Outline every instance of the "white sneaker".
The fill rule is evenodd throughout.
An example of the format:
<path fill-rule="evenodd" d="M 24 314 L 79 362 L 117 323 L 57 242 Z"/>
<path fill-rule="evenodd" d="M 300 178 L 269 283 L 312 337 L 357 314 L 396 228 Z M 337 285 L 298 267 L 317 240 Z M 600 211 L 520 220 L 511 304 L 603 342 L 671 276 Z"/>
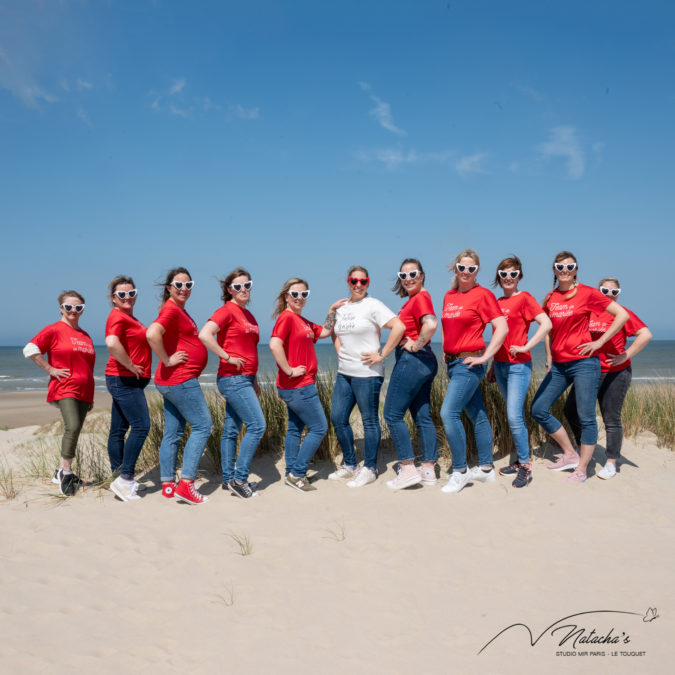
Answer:
<path fill-rule="evenodd" d="M 375 482 L 377 475 L 374 471 L 367 467 L 363 466 L 356 474 L 354 478 L 350 481 L 346 483 L 347 487 L 354 488 L 362 487 L 370 483 Z"/>
<path fill-rule="evenodd" d="M 110 485 L 110 490 L 123 501 L 129 501 L 142 499 L 136 492 L 136 487 L 135 482 L 130 482 L 124 481 L 118 476 Z"/>
<path fill-rule="evenodd" d="M 396 478 L 387 482 L 386 484 L 388 488 L 395 490 L 405 489 L 406 488 L 421 482 L 422 478 L 417 471 L 405 478 L 402 478 L 403 472 L 400 467 Z"/>
<path fill-rule="evenodd" d="M 428 486 L 435 486 L 437 482 L 437 478 L 434 470 L 424 470 L 419 467 L 418 471 L 421 477 L 421 481 L 423 485 Z"/>
<path fill-rule="evenodd" d="M 457 493 L 462 490 L 465 485 L 472 479 L 472 473 L 467 469 L 463 474 L 459 471 L 454 471 L 449 478 L 447 484 L 441 488 L 441 491 L 447 493 Z"/>
<path fill-rule="evenodd" d="M 356 468 L 351 468 L 346 465 L 342 465 L 333 472 L 328 475 L 328 479 L 333 480 L 341 480 L 347 478 L 354 478 L 356 474 Z"/>
<path fill-rule="evenodd" d="M 485 472 L 479 467 L 481 466 L 477 466 L 470 472 L 471 476 L 470 480 L 473 481 L 490 483 L 496 481 L 496 473 L 493 467 L 489 472 Z"/>
<path fill-rule="evenodd" d="M 615 465 L 611 462 L 607 462 L 601 470 L 597 474 L 598 477 L 602 479 L 610 479 L 614 477 L 617 473 Z"/>

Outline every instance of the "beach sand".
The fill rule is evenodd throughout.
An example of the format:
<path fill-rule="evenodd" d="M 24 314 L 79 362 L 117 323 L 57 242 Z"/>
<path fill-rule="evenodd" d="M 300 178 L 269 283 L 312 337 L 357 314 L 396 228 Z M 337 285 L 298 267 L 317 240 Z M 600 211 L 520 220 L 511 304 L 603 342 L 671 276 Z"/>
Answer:
<path fill-rule="evenodd" d="M 46 403 L 46 391 L 26 392 L 0 393 L 0 428 L 15 428 L 33 425 L 43 425 L 61 418 L 58 406 Z M 94 410 L 104 409 L 110 411 L 112 399 L 108 391 L 95 391 Z"/>
<path fill-rule="evenodd" d="M 14 466 L 18 495 L 11 502 L 0 496 L 0 592 L 1 658 L 4 671 L 17 673 L 222 672 L 241 668 L 254 673 L 541 673 L 671 673 L 675 630 L 674 539 L 675 456 L 670 449 L 658 448 L 651 433 L 626 441 L 620 475 L 608 482 L 592 477 L 585 485 L 566 485 L 563 474 L 547 472 L 543 459 L 536 459 L 534 481 L 529 488 L 515 491 L 505 477 L 492 484 L 474 484 L 455 496 L 441 493 L 440 485 L 392 493 L 384 483 L 394 475 L 389 454 L 387 472 L 374 484 L 355 491 L 325 478 L 331 466 L 317 463 L 317 491 L 303 494 L 282 484 L 283 464 L 264 456 L 254 462 L 254 476 L 261 480 L 260 497 L 244 501 L 220 489 L 217 475 L 201 483 L 211 502 L 195 508 L 161 497 L 156 471 L 144 477 L 148 490 L 141 501 L 122 503 L 109 491 L 90 487 L 64 501 L 49 481 L 24 481 L 17 477 L 37 427 L 0 431 L 0 467 Z M 511 623 L 527 624 L 535 637 L 568 615 L 599 610 L 631 612 L 586 614 L 560 623 L 622 640 L 618 645 L 561 641 L 571 628 L 543 635 L 532 647 L 525 628 L 512 628 L 478 654 L 482 647 Z M 250 539 L 251 555 L 242 555 L 235 537 Z"/>

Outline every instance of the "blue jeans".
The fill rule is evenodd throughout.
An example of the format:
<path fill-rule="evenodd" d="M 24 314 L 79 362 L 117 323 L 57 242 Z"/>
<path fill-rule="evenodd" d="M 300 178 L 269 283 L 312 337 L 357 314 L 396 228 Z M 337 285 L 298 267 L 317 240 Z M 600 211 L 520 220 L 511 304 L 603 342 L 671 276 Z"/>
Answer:
<path fill-rule="evenodd" d="M 150 429 L 150 421 L 147 403 L 143 390 L 149 382 L 149 378 L 125 377 L 106 375 L 106 386 L 113 399 L 112 405 L 110 427 L 108 439 L 108 451 L 112 473 L 119 470 L 122 478 L 128 480 L 134 480 L 135 466 Z M 125 444 L 125 436 L 130 427 L 131 430 Z"/>
<path fill-rule="evenodd" d="M 562 426 L 561 422 L 551 415 L 550 410 L 553 404 L 571 384 L 574 384 L 576 402 L 579 421 L 581 427 L 580 442 L 585 445 L 596 445 L 598 433 L 595 408 L 601 370 L 600 362 L 597 356 L 565 362 L 553 362 L 551 369 L 542 382 L 534 398 L 531 408 L 531 414 L 547 433 L 552 434 L 559 430 Z"/>
<path fill-rule="evenodd" d="M 328 426 L 325 415 L 314 383 L 294 389 L 278 389 L 279 396 L 286 404 L 288 411 L 288 423 L 285 446 L 286 476 L 290 473 L 297 477 L 302 477 L 306 475 L 308 465 L 328 430 Z M 306 425 L 309 431 L 300 446 L 301 433 Z"/>
<path fill-rule="evenodd" d="M 528 463 L 530 458 L 529 436 L 524 417 L 524 405 L 532 374 L 532 362 L 515 363 L 494 361 L 494 370 L 497 384 L 502 396 L 506 402 L 508 422 L 517 452 L 518 460 L 521 464 Z"/>
<path fill-rule="evenodd" d="M 465 410 L 473 426 L 478 453 L 478 466 L 491 466 L 493 462 L 492 442 L 493 438 L 492 431 L 484 405 L 480 389 L 480 383 L 486 371 L 485 365 L 469 367 L 463 363 L 463 359 L 456 359 L 447 364 L 449 382 L 441 409 L 441 416 L 452 455 L 452 471 L 463 470 L 467 467 L 466 434 L 461 419 L 461 411 Z"/>
<path fill-rule="evenodd" d="M 252 458 L 266 429 L 266 423 L 254 386 L 255 377 L 251 375 L 233 375 L 217 378 L 217 385 L 220 392 L 226 400 L 226 414 L 221 444 L 222 481 L 226 482 L 235 479 L 239 482 L 247 482 Z M 246 427 L 246 433 L 241 442 L 237 457 L 237 437 L 244 423 Z M 237 463 L 235 472 L 235 458 Z"/>
<path fill-rule="evenodd" d="M 212 430 L 212 419 L 202 391 L 197 378 L 192 378 L 180 384 L 167 386 L 156 385 L 158 390 L 164 398 L 164 434 L 159 452 L 161 482 L 167 482 L 175 480 L 177 454 L 187 421 L 191 427 L 191 433 L 184 447 L 181 477 L 187 480 L 194 480 L 200 460 Z"/>
<path fill-rule="evenodd" d="M 430 402 L 431 386 L 438 369 L 438 361 L 428 345 L 415 354 L 399 348 L 396 349 L 396 362 L 389 381 L 384 407 L 384 417 L 396 449 L 398 460 L 403 461 L 414 459 L 414 453 L 408 428 L 404 420 L 405 413 L 409 408 L 418 431 L 422 450 L 422 462 L 434 462 L 438 459 L 436 430 L 430 412 Z"/>
<path fill-rule="evenodd" d="M 364 431 L 364 465 L 377 473 L 377 457 L 381 434 L 378 414 L 380 391 L 384 377 L 362 377 L 348 376 L 338 373 L 334 388 L 331 409 L 331 418 L 343 455 L 343 464 L 354 468 L 357 464 L 354 448 L 354 438 L 352 429 L 349 423 L 350 414 L 356 404 L 361 414 Z"/>

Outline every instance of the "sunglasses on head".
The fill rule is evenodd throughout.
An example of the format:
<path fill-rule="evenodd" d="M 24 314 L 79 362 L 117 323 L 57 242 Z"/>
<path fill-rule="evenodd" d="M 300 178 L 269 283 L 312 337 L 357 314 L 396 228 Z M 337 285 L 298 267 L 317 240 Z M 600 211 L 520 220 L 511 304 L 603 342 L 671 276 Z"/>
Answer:
<path fill-rule="evenodd" d="M 516 279 L 520 275 L 520 271 L 518 270 L 512 271 L 498 270 L 499 277 L 502 279 L 506 279 L 510 277 L 512 279 Z"/>
<path fill-rule="evenodd" d="M 244 290 L 250 290 L 252 287 L 252 280 L 249 280 L 243 283 L 234 283 L 230 284 L 230 288 L 232 288 L 235 292 L 239 292 L 243 289 Z"/>
<path fill-rule="evenodd" d="M 288 291 L 288 292 L 292 299 L 298 299 L 300 296 L 302 299 L 306 299 L 310 296 L 310 291 L 308 290 L 298 291 L 294 290 L 293 290 Z"/>
<path fill-rule="evenodd" d="M 193 288 L 195 282 L 192 280 L 184 282 L 180 281 L 175 281 L 175 280 L 170 283 L 175 289 L 180 291 L 184 288 L 189 291 Z"/>
<path fill-rule="evenodd" d="M 617 297 L 621 292 L 621 288 L 613 288 L 611 289 L 604 286 L 600 286 L 600 290 L 603 294 L 607 296 L 611 295 L 613 297 Z"/>
<path fill-rule="evenodd" d="M 61 306 L 65 311 L 67 313 L 74 311 L 79 314 L 83 311 L 85 307 L 85 303 L 75 305 L 67 303 L 62 303 Z"/>
<path fill-rule="evenodd" d="M 359 278 L 354 277 L 350 277 L 349 276 L 348 281 L 352 286 L 356 286 L 360 283 L 362 286 L 366 286 L 369 282 L 370 281 L 369 277 Z"/>
<path fill-rule="evenodd" d="M 472 274 L 476 272 L 480 267 L 477 265 L 467 265 L 456 263 L 456 268 L 458 272 L 462 273 L 466 271 L 467 273 Z"/>
<path fill-rule="evenodd" d="M 121 300 L 123 300 L 127 298 L 131 299 L 135 298 L 138 292 L 135 288 L 128 291 L 121 291 L 117 290 L 112 294 L 115 295 Z"/>
<path fill-rule="evenodd" d="M 572 263 L 565 264 L 561 263 L 555 263 L 555 268 L 558 272 L 562 272 L 565 270 L 569 272 L 571 272 L 575 270 L 577 266 L 576 262 Z"/>
<path fill-rule="evenodd" d="M 408 272 L 398 272 L 398 277 L 402 282 L 408 278 L 412 280 L 416 279 L 421 273 L 420 270 L 415 269 Z"/>

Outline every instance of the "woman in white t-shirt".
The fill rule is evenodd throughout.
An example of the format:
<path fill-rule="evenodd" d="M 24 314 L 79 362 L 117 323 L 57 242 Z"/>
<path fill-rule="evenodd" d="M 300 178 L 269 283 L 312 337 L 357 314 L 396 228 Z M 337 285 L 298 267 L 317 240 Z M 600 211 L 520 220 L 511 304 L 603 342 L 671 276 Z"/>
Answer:
<path fill-rule="evenodd" d="M 381 436 L 378 411 L 380 391 L 384 378 L 384 360 L 395 348 L 402 338 L 405 328 L 403 322 L 387 307 L 380 301 L 371 297 L 367 293 L 370 281 L 368 271 L 362 266 L 352 266 L 347 272 L 347 281 L 351 296 L 348 302 L 337 309 L 333 335 L 338 358 L 338 373 L 332 400 L 331 418 L 343 455 L 343 464 L 328 476 L 331 480 L 349 478 L 348 487 L 360 487 L 377 480 L 377 454 Z M 364 464 L 359 470 L 355 454 L 353 433 L 348 421 L 355 404 L 360 410 L 364 430 Z M 383 348 L 380 344 L 381 328 L 390 329 L 389 338 Z"/>

